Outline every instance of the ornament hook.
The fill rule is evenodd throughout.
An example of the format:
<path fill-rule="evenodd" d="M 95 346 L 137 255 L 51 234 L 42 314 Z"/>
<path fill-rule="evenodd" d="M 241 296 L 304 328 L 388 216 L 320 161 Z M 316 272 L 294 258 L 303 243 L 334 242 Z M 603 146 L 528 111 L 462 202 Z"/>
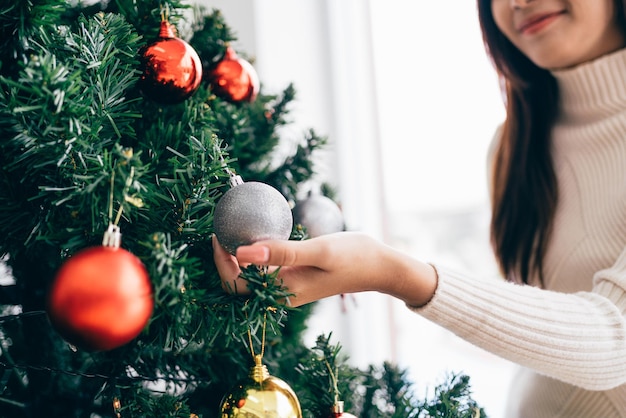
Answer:
<path fill-rule="evenodd" d="M 259 355 L 254 356 L 255 364 L 250 372 L 250 378 L 256 382 L 261 383 L 269 377 L 269 372 L 266 366 L 262 362 L 262 357 L 263 356 Z"/>
<path fill-rule="evenodd" d="M 103 247 L 119 248 L 121 244 L 121 232 L 119 226 L 113 224 L 109 224 L 107 230 L 104 234 L 102 244 Z"/>
<path fill-rule="evenodd" d="M 234 174 L 233 172 L 229 170 L 230 179 L 229 182 L 231 186 L 231 188 L 235 187 L 244 183 L 244 182 L 241 176 L 239 175 Z"/>
<path fill-rule="evenodd" d="M 167 22 L 169 19 L 169 4 L 166 3 L 165 5 L 161 4 L 160 7 L 161 22 Z"/>
<path fill-rule="evenodd" d="M 238 175 L 227 165 L 225 160 L 224 159 L 223 155 L 220 154 L 219 158 L 224 168 L 224 169 L 229 176 L 229 183 L 231 187 L 232 188 L 233 188 L 244 183 L 243 178 L 239 175 Z"/>

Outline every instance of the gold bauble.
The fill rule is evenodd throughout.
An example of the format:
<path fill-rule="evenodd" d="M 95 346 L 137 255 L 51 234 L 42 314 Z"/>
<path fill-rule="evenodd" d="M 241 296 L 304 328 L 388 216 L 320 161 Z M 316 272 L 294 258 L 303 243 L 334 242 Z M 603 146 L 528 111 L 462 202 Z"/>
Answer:
<path fill-rule="evenodd" d="M 261 363 L 261 356 L 255 356 L 255 364 L 252 368 L 248 377 L 237 384 L 223 399 L 221 405 L 221 418 L 302 418 L 301 408 L 297 396 L 288 384 L 280 379 L 269 375 L 267 368 Z"/>

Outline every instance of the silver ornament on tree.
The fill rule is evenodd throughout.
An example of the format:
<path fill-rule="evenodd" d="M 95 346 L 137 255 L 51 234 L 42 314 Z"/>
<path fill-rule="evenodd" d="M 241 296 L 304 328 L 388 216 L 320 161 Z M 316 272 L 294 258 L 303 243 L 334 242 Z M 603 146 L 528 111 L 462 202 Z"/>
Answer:
<path fill-rule="evenodd" d="M 231 178 L 231 188 L 220 199 L 215 207 L 214 218 L 214 231 L 220 243 L 226 251 L 234 255 L 239 246 L 248 245 L 261 240 L 274 239 L 286 240 L 290 237 L 293 226 L 293 217 L 289 203 L 280 192 L 268 184 L 260 182 L 243 182 L 240 176 L 233 176 Z"/>
<path fill-rule="evenodd" d="M 311 193 L 304 199 L 296 202 L 293 212 L 294 222 L 305 228 L 307 233 L 311 238 L 332 233 L 343 231 L 345 227 L 343 215 L 340 209 L 333 200 L 319 193 Z"/>

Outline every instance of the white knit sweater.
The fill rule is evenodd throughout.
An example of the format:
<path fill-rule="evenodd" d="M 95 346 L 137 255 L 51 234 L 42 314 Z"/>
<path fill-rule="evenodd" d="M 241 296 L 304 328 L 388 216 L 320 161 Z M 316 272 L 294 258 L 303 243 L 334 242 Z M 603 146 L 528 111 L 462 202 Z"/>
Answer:
<path fill-rule="evenodd" d="M 546 290 L 499 281 L 468 277 L 448 270 L 438 264 L 439 282 L 435 296 L 427 305 L 414 311 L 450 330 L 470 342 L 524 367 L 514 379 L 506 418 L 594 418 L 626 417 L 626 239 L 626 49 L 574 68 L 553 73 L 559 85 L 562 102 L 559 119 L 553 133 L 555 168 L 560 191 L 554 231 L 545 260 Z"/>

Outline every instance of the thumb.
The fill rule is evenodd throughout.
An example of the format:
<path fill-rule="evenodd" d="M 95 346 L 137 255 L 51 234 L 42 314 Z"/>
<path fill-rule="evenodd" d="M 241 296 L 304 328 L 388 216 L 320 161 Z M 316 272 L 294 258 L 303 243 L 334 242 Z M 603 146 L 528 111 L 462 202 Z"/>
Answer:
<path fill-rule="evenodd" d="M 273 240 L 261 241 L 248 246 L 242 246 L 238 248 L 236 254 L 237 260 L 241 263 L 250 263 L 260 265 L 283 266 L 316 266 L 320 259 L 320 255 L 323 251 L 323 247 L 315 238 L 303 241 L 289 241 Z"/>

